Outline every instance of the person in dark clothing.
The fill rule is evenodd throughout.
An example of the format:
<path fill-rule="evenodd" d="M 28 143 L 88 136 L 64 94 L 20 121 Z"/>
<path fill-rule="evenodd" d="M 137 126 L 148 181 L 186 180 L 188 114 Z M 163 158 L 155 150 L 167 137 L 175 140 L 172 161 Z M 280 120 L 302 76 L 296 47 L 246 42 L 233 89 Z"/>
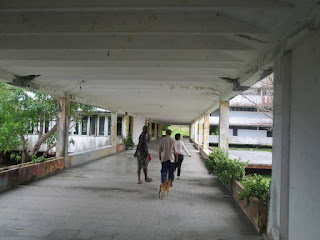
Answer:
<path fill-rule="evenodd" d="M 149 158 L 150 160 L 149 155 L 147 143 L 147 139 L 148 127 L 146 126 L 144 126 L 141 134 L 139 137 L 139 142 L 137 146 L 136 151 L 134 155 L 134 157 L 137 157 L 137 164 L 138 168 L 137 172 L 138 178 L 138 184 L 141 184 L 142 182 L 140 175 L 141 177 L 141 169 L 143 169 L 145 177 L 145 181 L 148 182 L 154 181 L 152 179 L 148 177 L 148 169 Z"/>

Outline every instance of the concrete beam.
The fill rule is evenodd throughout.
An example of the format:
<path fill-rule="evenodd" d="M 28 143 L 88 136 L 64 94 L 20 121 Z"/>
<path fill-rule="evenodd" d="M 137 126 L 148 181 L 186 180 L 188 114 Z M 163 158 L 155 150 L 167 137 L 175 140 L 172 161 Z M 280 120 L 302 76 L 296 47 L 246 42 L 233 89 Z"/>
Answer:
<path fill-rule="evenodd" d="M 45 60 L 50 61 L 77 61 L 110 61 L 121 62 L 125 61 L 136 62 L 160 62 L 167 61 L 172 62 L 176 61 L 185 63 L 192 62 L 201 62 L 205 64 L 208 62 L 241 63 L 249 62 L 247 51 L 239 50 L 236 51 L 232 50 L 227 50 L 223 51 L 202 49 L 198 50 L 185 50 L 181 49 L 177 50 L 173 49 L 163 49 L 159 50 L 155 49 L 126 49 L 125 51 L 121 49 L 68 49 L 68 52 L 64 49 L 1 49 L 0 45 L 0 60 L 11 60 L 19 64 L 19 60 L 23 61 L 26 60 L 43 62 Z M 28 65 L 27 61 L 22 63 Z"/>
<path fill-rule="evenodd" d="M 69 124 L 70 104 L 70 99 L 66 98 L 59 98 L 58 101 L 58 109 L 57 130 L 56 151 L 56 157 L 63 157 L 66 159 L 68 156 L 69 135 Z"/>
<path fill-rule="evenodd" d="M 144 33 L 203 33 L 207 34 L 218 33 L 237 33 L 241 34 L 246 33 L 256 33 L 269 32 L 264 28 L 256 26 L 254 22 L 247 22 L 241 19 L 228 14 L 215 14 L 202 12 L 200 13 L 185 14 L 184 12 L 178 12 L 175 14 L 161 12 L 150 15 L 149 13 L 129 14 L 126 12 L 109 12 L 107 15 L 105 12 L 85 13 L 74 13 L 70 12 L 62 15 L 60 12 L 32 13 L 33 12 L 24 13 L 23 16 L 13 13 L 6 13 L 2 12 L 0 16 L 0 24 L 1 34 L 23 34 L 69 33 L 78 34 L 111 33 L 113 38 L 119 40 L 119 34 Z M 132 42 L 136 39 L 132 37 L 127 40 Z"/>
<path fill-rule="evenodd" d="M 80 2 L 76 0 L 68 0 L 61 2 L 57 1 L 35 2 L 27 2 L 19 0 L 12 0 L 10 1 L 1 1 L 1 8 L 0 12 L 10 12 L 14 13 L 29 12 L 51 12 L 60 10 L 67 13 L 70 12 L 80 12 L 87 11 L 91 12 L 110 11 L 126 11 L 131 10 L 135 11 L 140 10 L 155 10 L 178 11 L 176 10 L 184 11 L 189 10 L 187 11 L 212 10 L 217 10 L 223 8 L 235 8 L 239 10 L 242 8 L 251 8 L 255 10 L 259 9 L 290 8 L 299 4 L 300 3 L 295 3 L 295 5 L 287 1 L 250 0 L 245 1 L 231 0 L 214 0 L 210 1 L 202 0 L 192 0 L 186 1 L 182 0 L 168 1 L 159 1 L 155 0 L 141 1 L 133 1 L 127 0 L 119 2 L 118 0 Z"/>
<path fill-rule="evenodd" d="M 221 101 L 220 104 L 220 108 L 219 127 L 219 140 L 218 145 L 220 149 L 225 149 L 223 150 L 228 151 L 229 145 L 229 101 Z"/>
<path fill-rule="evenodd" d="M 13 34 L 0 34 L 0 49 L 54 49 L 121 49 L 136 49 L 143 50 L 147 49 L 164 50 L 200 50 L 204 49 L 209 50 L 232 50 L 236 51 L 240 50 L 253 51 L 257 49 L 256 43 L 252 44 L 246 44 L 240 39 L 234 36 L 224 36 L 219 34 L 207 35 L 204 36 L 195 34 L 157 34 L 122 34 L 115 37 L 111 34 L 92 34 L 88 35 L 78 34 L 45 34 L 27 35 L 23 34 L 19 35 Z M 74 39 L 81 39 L 81 41 L 74 41 Z"/>

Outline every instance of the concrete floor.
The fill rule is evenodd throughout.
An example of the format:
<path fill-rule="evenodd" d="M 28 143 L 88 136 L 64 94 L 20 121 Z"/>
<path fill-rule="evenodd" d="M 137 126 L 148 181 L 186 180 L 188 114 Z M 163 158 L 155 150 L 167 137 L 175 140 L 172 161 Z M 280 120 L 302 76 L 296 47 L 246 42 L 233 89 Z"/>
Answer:
<path fill-rule="evenodd" d="M 136 159 L 132 157 L 133 151 L 127 151 L 75 168 L 69 169 L 50 177 L 4 192 L 0 194 L 0 239 L 64 239 L 112 239 L 116 240 L 125 239 L 146 239 L 150 240 L 159 239 L 192 240 L 199 239 L 230 240 L 257 240 L 263 238 L 255 232 L 253 227 L 229 195 L 223 190 L 214 176 L 208 175 L 201 161 L 199 154 L 190 143 L 186 144 L 192 155 L 191 159 L 187 157 L 184 162 L 181 178 L 175 181 L 169 195 L 162 200 L 158 199 L 158 186 L 160 182 L 160 163 L 157 157 L 156 144 L 152 143 L 150 147 L 153 159 L 149 168 L 150 176 L 155 180 L 151 183 L 137 184 L 136 169 Z"/>

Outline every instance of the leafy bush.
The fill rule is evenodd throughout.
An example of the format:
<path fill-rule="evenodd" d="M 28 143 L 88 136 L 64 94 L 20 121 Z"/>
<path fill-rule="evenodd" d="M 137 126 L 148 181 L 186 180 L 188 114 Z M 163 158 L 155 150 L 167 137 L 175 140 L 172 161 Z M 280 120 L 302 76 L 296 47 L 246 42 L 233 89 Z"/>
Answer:
<path fill-rule="evenodd" d="M 47 160 L 46 158 L 42 157 L 36 158 L 36 157 L 32 159 L 31 163 L 38 163 L 43 162 Z"/>
<path fill-rule="evenodd" d="M 205 159 L 205 165 L 208 170 L 209 173 L 212 174 L 216 175 L 223 184 L 228 184 L 232 179 L 237 180 L 242 180 L 242 179 L 245 174 L 245 168 L 247 164 L 248 163 L 241 162 L 240 159 L 230 159 L 228 155 L 229 154 L 224 151 L 219 149 L 216 149 L 210 154 L 208 159 Z"/>
<path fill-rule="evenodd" d="M 254 197 L 256 197 L 262 202 L 266 204 L 268 204 L 269 198 L 269 188 L 268 184 L 264 181 L 261 175 L 253 174 L 255 175 L 247 176 L 241 181 L 241 183 L 244 187 L 244 189 L 240 192 L 239 193 L 238 200 L 242 200 L 246 199 L 248 206 L 250 203 L 250 199 Z"/>
<path fill-rule="evenodd" d="M 133 141 L 133 139 L 131 135 L 132 134 L 128 134 L 127 138 L 124 140 L 125 145 L 128 147 L 134 147 L 135 145 Z"/>

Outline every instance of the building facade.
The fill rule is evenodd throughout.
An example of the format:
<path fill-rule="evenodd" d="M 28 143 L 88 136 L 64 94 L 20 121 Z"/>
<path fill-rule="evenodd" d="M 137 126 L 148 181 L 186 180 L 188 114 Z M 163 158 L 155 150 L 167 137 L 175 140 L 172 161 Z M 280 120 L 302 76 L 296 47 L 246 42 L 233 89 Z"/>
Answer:
<path fill-rule="evenodd" d="M 229 144 L 234 145 L 249 145 L 272 146 L 272 137 L 273 115 L 273 79 L 271 75 L 246 91 L 241 95 L 239 95 L 230 100 L 229 124 Z M 209 142 L 212 144 L 218 144 L 219 109 L 210 114 L 210 131 Z"/>

